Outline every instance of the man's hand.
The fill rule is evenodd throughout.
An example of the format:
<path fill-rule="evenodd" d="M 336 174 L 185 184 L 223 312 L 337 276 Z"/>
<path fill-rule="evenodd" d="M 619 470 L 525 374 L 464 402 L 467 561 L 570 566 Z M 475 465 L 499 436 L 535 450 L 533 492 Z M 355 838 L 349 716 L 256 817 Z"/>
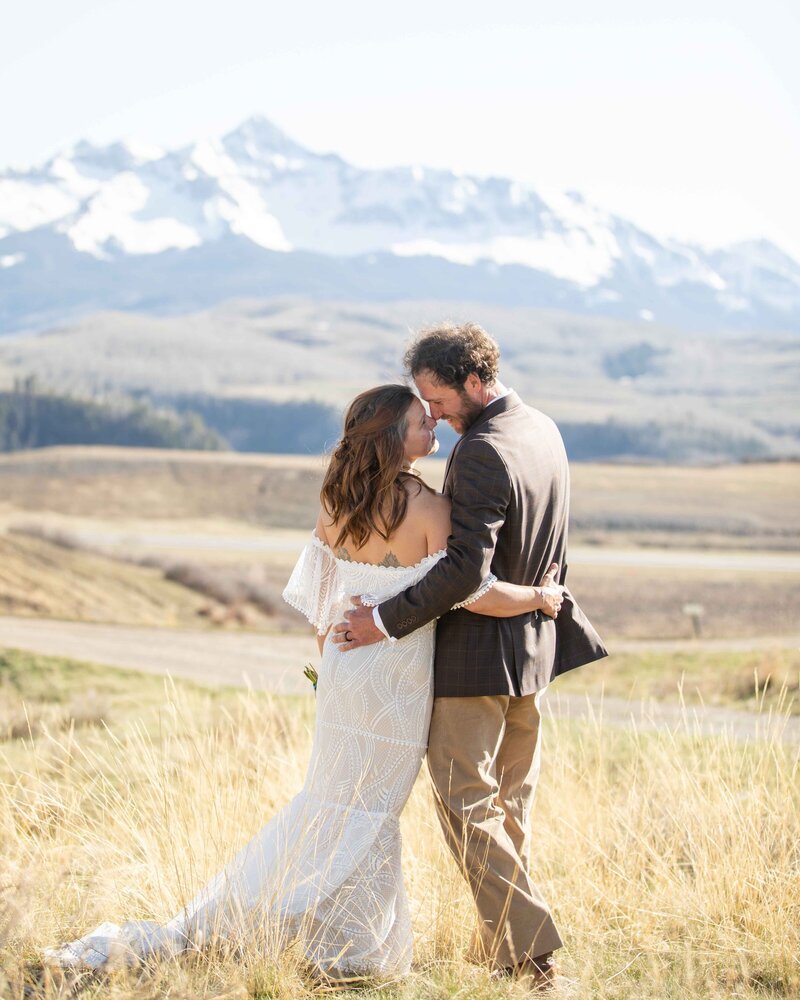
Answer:
<path fill-rule="evenodd" d="M 387 638 L 374 623 L 372 608 L 362 606 L 359 596 L 351 598 L 352 602 L 358 606 L 345 614 L 345 621 L 334 626 L 332 641 L 338 645 L 341 651 L 347 651 L 372 644 Z"/>

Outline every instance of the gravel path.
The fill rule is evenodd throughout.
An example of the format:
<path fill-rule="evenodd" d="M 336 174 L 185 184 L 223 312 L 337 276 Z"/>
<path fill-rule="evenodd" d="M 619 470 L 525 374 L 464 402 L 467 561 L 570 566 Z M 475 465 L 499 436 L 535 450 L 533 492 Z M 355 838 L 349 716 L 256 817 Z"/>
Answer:
<path fill-rule="evenodd" d="M 110 625 L 23 617 L 0 616 L 0 647 L 23 649 L 49 655 L 66 657 L 158 674 L 167 674 L 208 684 L 233 684 L 286 693 L 307 692 L 310 683 L 301 675 L 304 664 L 318 655 L 316 643 L 312 635 L 280 634 Z"/>
<path fill-rule="evenodd" d="M 202 683 L 239 685 L 285 693 L 309 692 L 309 684 L 302 674 L 304 664 L 318 655 L 313 636 L 120 626 L 19 617 L 0 616 L 0 647 L 14 648 L 194 680 Z M 701 734 L 728 735 L 737 739 L 776 739 L 800 744 L 800 717 L 778 718 L 737 710 L 607 697 L 603 699 L 560 693 L 555 684 L 542 701 L 545 715 L 647 729 L 664 729 Z M 615 641 L 614 651 L 705 649 L 738 651 L 765 647 L 800 648 L 800 636 L 760 639 L 709 640 L 678 642 Z"/>

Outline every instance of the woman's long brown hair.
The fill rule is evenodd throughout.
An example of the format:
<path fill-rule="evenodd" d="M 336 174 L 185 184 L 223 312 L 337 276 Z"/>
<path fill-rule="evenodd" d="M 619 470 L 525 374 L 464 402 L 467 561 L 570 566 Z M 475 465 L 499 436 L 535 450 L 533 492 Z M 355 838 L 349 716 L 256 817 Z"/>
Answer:
<path fill-rule="evenodd" d="M 321 491 L 322 506 L 332 520 L 341 526 L 335 545 L 341 545 L 349 536 L 358 550 L 374 532 L 387 541 L 404 519 L 408 502 L 406 480 L 417 477 L 403 469 L 406 460 L 404 443 L 407 430 L 407 415 L 410 405 L 417 398 L 407 386 L 390 384 L 364 391 L 352 401 L 345 415 L 344 432 L 331 457 Z"/>

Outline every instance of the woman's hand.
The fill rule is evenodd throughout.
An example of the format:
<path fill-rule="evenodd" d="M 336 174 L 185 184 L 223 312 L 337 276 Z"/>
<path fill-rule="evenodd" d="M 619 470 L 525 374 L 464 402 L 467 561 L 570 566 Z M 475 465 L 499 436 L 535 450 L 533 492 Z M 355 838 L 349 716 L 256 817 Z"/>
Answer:
<path fill-rule="evenodd" d="M 559 568 L 557 563 L 552 563 L 543 579 L 541 584 L 533 589 L 542 601 L 538 610 L 549 617 L 556 619 L 563 601 L 563 595 L 565 588 L 556 583 L 556 578 Z"/>

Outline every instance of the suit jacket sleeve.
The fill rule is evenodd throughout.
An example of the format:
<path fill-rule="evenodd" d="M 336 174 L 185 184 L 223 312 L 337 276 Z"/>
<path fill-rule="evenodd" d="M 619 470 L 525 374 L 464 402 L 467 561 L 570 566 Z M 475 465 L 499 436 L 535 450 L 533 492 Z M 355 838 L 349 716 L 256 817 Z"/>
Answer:
<path fill-rule="evenodd" d="M 476 591 L 489 574 L 498 532 L 504 523 L 511 494 L 511 483 L 505 464 L 491 444 L 480 438 L 461 441 L 450 475 L 451 529 L 446 556 L 437 562 L 420 582 L 380 605 L 379 610 L 380 617 L 390 636 L 400 638 L 445 613 Z"/>

